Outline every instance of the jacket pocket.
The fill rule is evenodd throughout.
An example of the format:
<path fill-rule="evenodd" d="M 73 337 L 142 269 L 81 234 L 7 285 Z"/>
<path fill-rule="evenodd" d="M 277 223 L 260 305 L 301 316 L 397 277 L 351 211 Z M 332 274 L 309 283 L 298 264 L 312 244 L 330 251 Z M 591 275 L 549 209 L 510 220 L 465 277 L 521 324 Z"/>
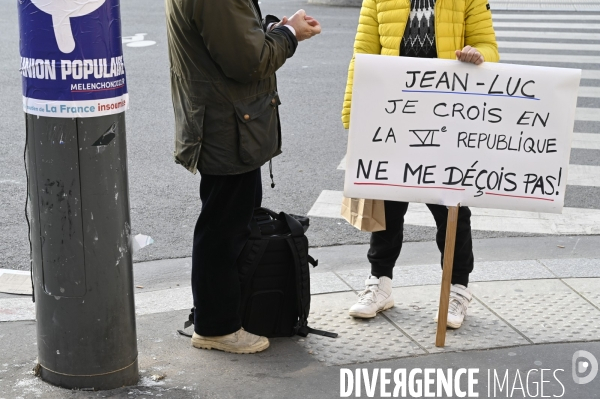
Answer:
<path fill-rule="evenodd" d="M 239 134 L 239 154 L 242 162 L 249 165 L 263 163 L 267 161 L 276 154 L 279 147 L 279 125 L 277 109 L 280 102 L 277 92 L 274 91 L 266 94 L 262 94 L 257 97 L 236 101 L 234 105 L 237 117 L 237 121 Z"/>
<path fill-rule="evenodd" d="M 180 87 L 174 87 L 172 89 L 176 125 L 175 134 L 175 147 L 174 154 L 175 162 L 180 164 L 193 173 L 196 173 L 201 150 L 204 132 L 204 125 L 205 105 L 199 105 L 197 100 L 190 96 Z"/>

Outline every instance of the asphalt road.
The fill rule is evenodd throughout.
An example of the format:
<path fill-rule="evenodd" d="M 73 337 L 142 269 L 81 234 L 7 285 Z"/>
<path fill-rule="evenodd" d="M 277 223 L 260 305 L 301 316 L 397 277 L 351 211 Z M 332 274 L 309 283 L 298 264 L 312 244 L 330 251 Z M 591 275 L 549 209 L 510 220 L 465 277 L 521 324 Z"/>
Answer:
<path fill-rule="evenodd" d="M 300 7 L 319 19 L 323 26 L 323 33 L 309 41 L 300 43 L 297 53 L 278 73 L 283 134 L 283 154 L 273 161 L 276 188 L 271 189 L 264 173 L 264 205 L 278 211 L 306 214 L 323 190 L 341 190 L 343 185 L 343 171 L 335 170 L 346 151 L 346 134 L 340 122 L 341 105 L 359 10 L 355 8 L 317 6 L 296 0 L 268 0 L 262 2 L 263 13 L 289 16 Z M 163 1 L 128 0 L 121 2 L 123 36 L 146 33 L 146 39 L 156 41 L 156 45 L 138 48 L 124 47 L 131 109 L 127 112 L 127 127 L 132 228 L 134 234 L 140 233 L 152 236 L 156 243 L 136 255 L 136 261 L 190 256 L 193 228 L 201 206 L 198 196 L 199 175 L 192 175 L 172 160 L 174 119 L 170 96 L 169 74 Z M 13 2 L 1 2 L 0 11 L 0 100 L 0 268 L 25 269 L 29 267 L 28 258 L 27 226 L 24 216 L 26 180 L 23 162 L 25 127 L 21 101 L 21 81 L 19 71 L 19 41 L 17 9 Z M 336 219 L 314 218 L 309 233 L 311 246 L 339 245 L 368 242 L 369 236 Z M 568 186 L 565 206 L 600 209 L 600 188 Z M 600 165 L 600 150 L 574 149 L 571 158 L 571 164 Z M 406 226 L 405 237 L 406 241 L 432 241 L 434 237 L 433 227 Z M 577 56 L 590 51 L 556 50 L 555 54 L 572 55 L 573 63 L 546 65 L 600 69 L 598 64 L 577 64 Z M 600 122 L 576 122 L 575 132 L 600 133 Z M 480 231 L 474 233 L 475 238 L 528 235 L 516 233 Z M 580 98 L 578 107 L 600 108 L 600 98 Z M 600 80 L 581 80 L 587 86 L 600 86 Z M 538 51 L 514 49 L 512 53 Z M 600 41 L 585 41 L 599 45 Z M 559 40 L 566 43 L 578 41 Z"/>

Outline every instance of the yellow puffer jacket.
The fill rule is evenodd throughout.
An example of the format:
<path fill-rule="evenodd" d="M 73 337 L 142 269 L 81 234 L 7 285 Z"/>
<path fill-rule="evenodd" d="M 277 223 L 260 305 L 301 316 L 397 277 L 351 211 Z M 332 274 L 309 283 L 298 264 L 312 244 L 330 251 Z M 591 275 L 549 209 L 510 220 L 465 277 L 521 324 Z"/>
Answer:
<path fill-rule="evenodd" d="M 434 31 L 438 58 L 451 59 L 456 59 L 455 50 L 461 50 L 466 44 L 474 47 L 483 55 L 486 62 L 499 62 L 499 56 L 492 23 L 492 17 L 487 0 L 437 0 L 434 8 L 435 22 Z M 354 47 L 354 53 L 376 54 L 398 56 L 400 48 L 400 43 L 404 33 L 410 10 L 410 0 L 363 0 Z M 346 130 L 349 126 L 354 66 L 354 56 L 349 67 L 347 84 L 342 115 L 342 121 Z"/>

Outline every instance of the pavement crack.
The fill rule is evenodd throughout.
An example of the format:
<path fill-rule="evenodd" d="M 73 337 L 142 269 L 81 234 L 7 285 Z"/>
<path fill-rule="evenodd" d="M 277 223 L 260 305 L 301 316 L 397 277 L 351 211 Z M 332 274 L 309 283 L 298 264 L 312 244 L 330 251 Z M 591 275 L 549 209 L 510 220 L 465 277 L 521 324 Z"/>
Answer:
<path fill-rule="evenodd" d="M 358 292 L 344 279 L 335 271 L 332 271 L 332 273 L 340 279 L 344 284 L 350 288 L 350 291 L 354 292 L 357 296 L 358 294 Z"/>
<path fill-rule="evenodd" d="M 560 281 L 570 289 L 596 309 L 600 311 L 600 309 L 596 304 L 591 301 L 581 293 L 574 288 L 565 281 L 563 279 L 559 279 L 559 281 Z"/>
<path fill-rule="evenodd" d="M 537 259 L 534 260 L 544 268 L 549 271 L 552 275 L 559 279 L 560 278 L 554 271 L 544 264 L 541 260 Z"/>
<path fill-rule="evenodd" d="M 399 331 L 404 335 L 411 341 L 418 346 L 421 350 L 425 352 L 425 354 L 430 354 L 430 352 L 423 346 L 417 341 L 413 338 L 407 333 L 398 325 L 388 317 L 382 312 L 379 314 L 390 323 Z"/>
<path fill-rule="evenodd" d="M 431 354 L 428 350 L 413 338 L 394 322 L 382 312 L 378 313 L 386 320 L 395 328 L 403 334 L 407 338 L 421 349 L 426 354 Z M 358 292 L 335 271 L 331 271 L 341 280 L 349 287 L 351 291 L 358 295 Z"/>
<path fill-rule="evenodd" d="M 581 239 L 582 238 L 578 238 L 571 252 L 571 254 L 572 256 L 577 246 Z"/>
<path fill-rule="evenodd" d="M 512 329 L 523 338 L 530 344 L 534 344 L 534 342 L 530 339 L 523 333 L 515 327 L 509 322 L 501 316 L 490 307 L 481 299 L 475 295 L 473 294 L 471 295 L 487 309 Z"/>

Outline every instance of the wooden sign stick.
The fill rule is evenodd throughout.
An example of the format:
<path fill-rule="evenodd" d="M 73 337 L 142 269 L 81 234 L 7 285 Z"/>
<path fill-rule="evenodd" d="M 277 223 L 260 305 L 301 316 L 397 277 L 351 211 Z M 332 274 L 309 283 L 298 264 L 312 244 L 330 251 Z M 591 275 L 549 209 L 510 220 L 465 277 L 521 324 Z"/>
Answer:
<path fill-rule="evenodd" d="M 443 266 L 442 281 L 441 286 L 439 307 L 436 340 L 435 346 L 444 348 L 445 344 L 447 325 L 447 320 L 450 296 L 451 284 L 454 256 L 458 215 L 460 204 L 448 208 L 448 216 L 447 221 Z"/>

